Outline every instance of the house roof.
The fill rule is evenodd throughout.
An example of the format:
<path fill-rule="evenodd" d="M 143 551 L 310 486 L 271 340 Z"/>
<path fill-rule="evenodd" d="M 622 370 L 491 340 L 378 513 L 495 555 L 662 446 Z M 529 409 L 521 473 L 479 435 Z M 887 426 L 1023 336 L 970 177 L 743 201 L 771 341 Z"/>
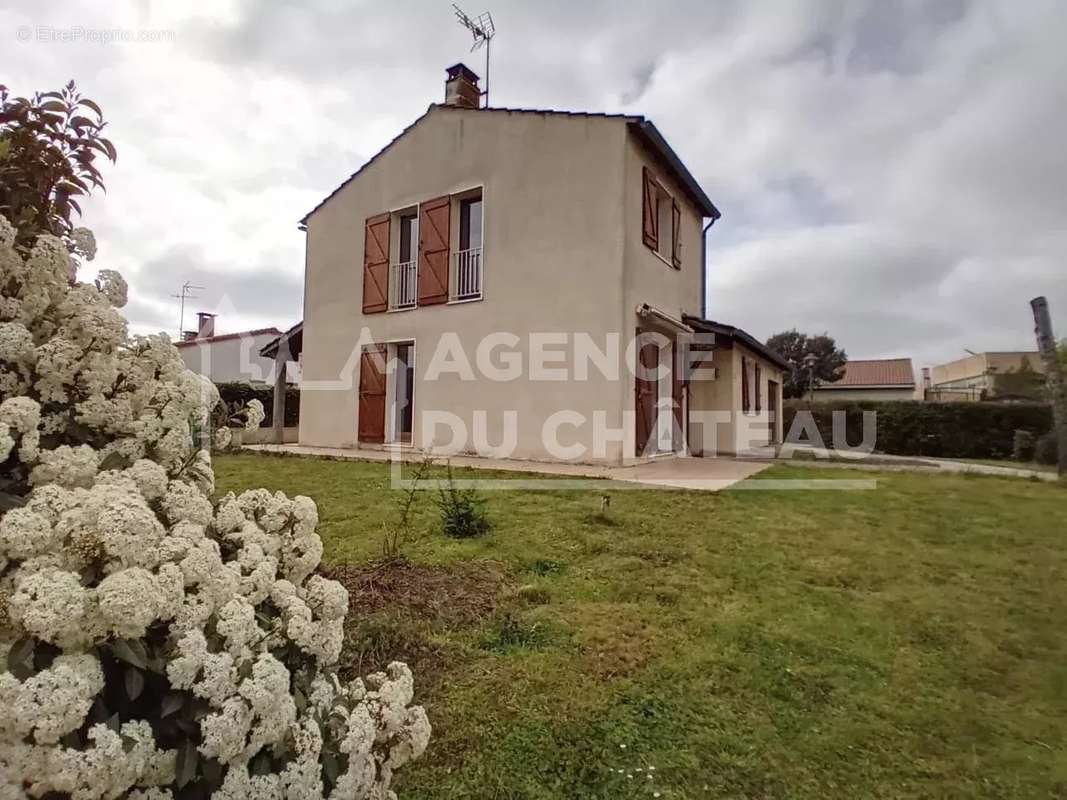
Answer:
<path fill-rule="evenodd" d="M 276 357 L 279 348 L 283 342 L 288 343 L 290 360 L 297 359 L 302 352 L 302 336 L 303 320 L 301 320 L 269 342 L 260 349 L 260 356 L 272 358 Z"/>
<path fill-rule="evenodd" d="M 176 342 L 175 346 L 179 348 L 202 344 L 208 344 L 227 340 L 271 334 L 272 335 L 278 335 L 282 332 L 274 327 L 264 328 L 198 338 Z"/>
<path fill-rule="evenodd" d="M 728 339 L 733 342 L 739 343 L 770 361 L 783 370 L 790 370 L 790 365 L 783 357 L 740 328 L 726 324 L 689 315 L 683 317 L 684 322 L 697 331 L 708 332 Z"/>
<path fill-rule="evenodd" d="M 911 358 L 899 358 L 897 359 L 869 360 L 850 360 L 846 362 L 844 375 L 836 382 L 820 385 L 820 389 L 871 387 L 914 387 L 915 381 Z"/>
<path fill-rule="evenodd" d="M 721 214 L 676 153 L 652 122 L 641 115 L 549 109 L 494 107 L 486 108 L 471 108 L 442 104 L 431 104 L 427 110 L 399 133 L 304 216 L 299 223 L 305 226 L 309 217 L 388 150 L 401 138 L 431 113 L 440 109 L 470 113 L 536 114 L 582 118 L 596 118 L 619 119 L 629 124 L 630 128 L 641 141 L 663 159 L 690 198 L 707 218 L 719 219 Z"/>

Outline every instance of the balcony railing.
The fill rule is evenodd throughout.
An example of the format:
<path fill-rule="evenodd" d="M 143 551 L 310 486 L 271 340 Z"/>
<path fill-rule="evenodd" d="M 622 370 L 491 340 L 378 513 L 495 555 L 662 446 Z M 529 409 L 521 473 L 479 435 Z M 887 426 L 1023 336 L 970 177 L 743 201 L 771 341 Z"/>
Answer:
<path fill-rule="evenodd" d="M 452 300 L 467 300 L 481 298 L 482 290 L 482 247 L 477 247 L 459 251 L 454 254 L 454 268 L 452 274 L 450 292 Z"/>
<path fill-rule="evenodd" d="M 389 285 L 389 309 L 403 309 L 416 307 L 417 301 L 417 260 L 392 264 Z"/>

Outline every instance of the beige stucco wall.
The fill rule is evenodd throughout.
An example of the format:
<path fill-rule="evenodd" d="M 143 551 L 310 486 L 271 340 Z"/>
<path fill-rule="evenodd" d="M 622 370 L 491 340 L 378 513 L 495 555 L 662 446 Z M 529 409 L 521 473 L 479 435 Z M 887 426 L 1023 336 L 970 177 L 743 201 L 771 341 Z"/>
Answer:
<path fill-rule="evenodd" d="M 625 143 L 624 176 L 624 222 L 621 234 L 623 241 L 621 327 L 628 337 L 638 328 L 656 330 L 672 338 L 676 333 L 670 326 L 639 318 L 636 310 L 639 305 L 647 304 L 680 321 L 685 313 L 699 316 L 701 311 L 701 273 L 703 269 L 701 243 L 703 218 L 699 209 L 691 202 L 666 166 L 633 136 L 627 136 Z M 676 269 L 643 242 L 643 192 L 644 168 L 647 164 L 657 180 L 678 203 L 680 210 L 680 231 L 681 267 Z M 632 377 L 619 385 L 622 406 L 629 421 L 635 414 L 635 392 Z"/>
<path fill-rule="evenodd" d="M 477 410 L 485 410 L 489 443 L 501 443 L 504 410 L 518 413 L 518 442 L 511 455 L 517 458 L 553 458 L 542 445 L 542 425 L 553 412 L 569 408 L 591 420 L 581 428 L 560 437 L 562 443 L 583 442 L 592 449 L 592 417 L 596 410 L 605 413 L 607 425 L 622 426 L 622 393 L 619 380 L 611 381 L 592 369 L 587 380 L 529 381 L 529 334 L 590 332 L 602 349 L 606 332 L 620 332 L 624 294 L 621 280 L 625 125 L 620 120 L 495 112 L 486 115 L 438 107 L 309 218 L 308 233 L 300 442 L 307 445 L 352 446 L 356 444 L 358 337 L 364 326 L 376 341 L 416 340 L 414 443 L 428 439 L 420 420 L 423 410 L 439 410 L 457 413 L 471 432 Z M 482 185 L 484 208 L 484 300 L 368 315 L 361 312 L 364 221 L 369 216 Z M 497 382 L 482 377 L 475 362 L 478 344 L 493 331 L 517 334 L 525 375 L 517 381 Z M 475 381 L 448 373 L 431 382 L 424 377 L 437 346 L 454 335 L 476 371 Z M 621 442 L 606 447 L 607 461 L 622 458 Z"/>
<path fill-rule="evenodd" d="M 916 389 L 912 387 L 904 387 L 902 388 L 856 388 L 816 389 L 811 394 L 815 402 L 881 401 L 919 400 Z"/>
<path fill-rule="evenodd" d="M 990 372 L 1003 373 L 1019 369 L 1023 358 L 1027 359 L 1032 369 L 1043 374 L 1044 366 L 1039 354 L 1035 351 L 1013 351 L 1009 352 L 992 352 L 982 353 L 933 367 L 931 371 L 932 386 L 955 389 L 993 389 L 993 382 Z"/>
<path fill-rule="evenodd" d="M 782 400 L 781 395 L 782 373 L 778 367 L 742 345 L 737 344 L 727 348 L 716 348 L 710 365 L 717 367 L 716 379 L 709 381 L 692 381 L 693 422 L 690 433 L 692 450 L 703 452 L 705 456 L 738 454 L 769 444 L 771 418 L 769 409 L 770 381 L 778 382 L 778 400 L 776 414 L 779 441 L 782 437 Z M 760 386 L 761 410 L 742 413 L 742 357 L 760 368 Z M 696 424 L 698 411 L 731 411 L 729 418 L 717 424 L 713 434 L 708 426 Z M 755 406 L 754 375 L 750 366 L 750 378 L 753 382 L 752 406 Z"/>

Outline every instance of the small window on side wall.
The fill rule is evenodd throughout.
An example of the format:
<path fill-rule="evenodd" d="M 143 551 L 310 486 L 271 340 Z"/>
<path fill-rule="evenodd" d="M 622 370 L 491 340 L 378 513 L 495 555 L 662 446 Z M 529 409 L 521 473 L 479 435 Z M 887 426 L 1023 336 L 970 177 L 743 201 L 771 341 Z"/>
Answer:
<path fill-rule="evenodd" d="M 643 242 L 676 270 L 681 268 L 680 209 L 677 202 L 655 177 L 650 169 L 645 167 L 643 173 Z"/>

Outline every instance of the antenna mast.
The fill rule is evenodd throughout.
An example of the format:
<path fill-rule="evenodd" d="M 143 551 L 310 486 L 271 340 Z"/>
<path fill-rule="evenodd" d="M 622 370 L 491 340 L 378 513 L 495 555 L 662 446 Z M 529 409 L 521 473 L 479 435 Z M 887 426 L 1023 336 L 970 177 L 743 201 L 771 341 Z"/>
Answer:
<path fill-rule="evenodd" d="M 485 90 L 480 93 L 485 96 L 485 106 L 489 108 L 489 91 L 490 43 L 495 33 L 495 26 L 491 14 L 486 12 L 474 18 L 470 17 L 455 4 L 452 5 L 456 16 L 461 25 L 471 31 L 474 41 L 471 52 L 476 50 L 485 45 L 486 62 L 485 67 Z"/>
<path fill-rule="evenodd" d="M 181 341 L 184 334 L 184 308 L 186 299 L 195 299 L 198 297 L 192 292 L 198 290 L 204 290 L 205 287 L 193 284 L 188 281 L 182 285 L 180 294 L 170 295 L 174 298 L 180 300 L 180 318 L 177 341 Z"/>

